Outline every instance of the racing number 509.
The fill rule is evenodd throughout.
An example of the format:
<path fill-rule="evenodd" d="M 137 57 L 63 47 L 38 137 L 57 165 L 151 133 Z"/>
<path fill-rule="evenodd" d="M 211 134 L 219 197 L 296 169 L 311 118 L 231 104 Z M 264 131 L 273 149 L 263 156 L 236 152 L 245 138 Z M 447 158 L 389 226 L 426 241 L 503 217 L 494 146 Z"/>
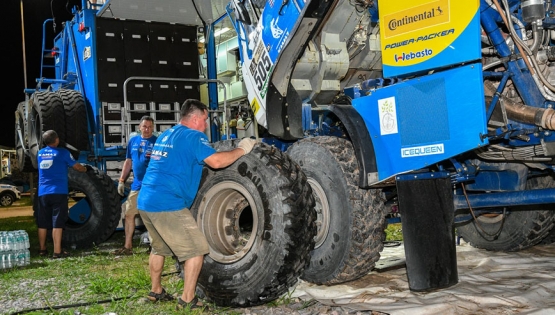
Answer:
<path fill-rule="evenodd" d="M 255 75 L 254 75 L 258 90 L 261 91 L 262 88 L 267 77 L 269 71 L 271 67 L 271 61 L 268 54 L 264 52 L 264 54 L 259 62 L 257 66 Z"/>

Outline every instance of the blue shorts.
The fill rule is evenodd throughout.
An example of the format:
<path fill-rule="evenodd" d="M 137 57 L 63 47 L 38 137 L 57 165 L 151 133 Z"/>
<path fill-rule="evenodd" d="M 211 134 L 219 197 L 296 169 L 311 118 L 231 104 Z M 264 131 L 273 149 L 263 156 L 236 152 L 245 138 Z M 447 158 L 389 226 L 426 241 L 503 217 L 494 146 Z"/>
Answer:
<path fill-rule="evenodd" d="M 42 229 L 63 228 L 65 227 L 65 224 L 68 219 L 68 198 L 67 194 L 47 194 L 38 197 L 39 199 L 38 212 L 37 210 L 36 217 L 37 227 Z"/>

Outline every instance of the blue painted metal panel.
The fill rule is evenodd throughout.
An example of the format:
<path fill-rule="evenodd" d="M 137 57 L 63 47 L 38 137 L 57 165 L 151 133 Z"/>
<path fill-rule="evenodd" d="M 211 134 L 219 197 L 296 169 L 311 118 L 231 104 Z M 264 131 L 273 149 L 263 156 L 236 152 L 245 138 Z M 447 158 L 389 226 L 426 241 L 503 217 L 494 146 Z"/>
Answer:
<path fill-rule="evenodd" d="M 423 168 L 487 144 L 487 140 L 481 137 L 487 133 L 481 65 L 473 64 L 413 79 L 372 91 L 368 95 L 353 100 L 353 105 L 365 121 L 373 142 L 377 160 L 379 181 L 387 179 L 394 175 Z"/>

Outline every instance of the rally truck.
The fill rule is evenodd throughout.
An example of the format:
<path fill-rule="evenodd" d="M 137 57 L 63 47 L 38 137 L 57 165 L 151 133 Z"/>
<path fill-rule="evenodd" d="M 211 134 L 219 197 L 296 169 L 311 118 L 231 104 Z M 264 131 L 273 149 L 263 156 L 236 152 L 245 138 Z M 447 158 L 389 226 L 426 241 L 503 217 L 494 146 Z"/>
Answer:
<path fill-rule="evenodd" d="M 553 34 L 555 23 L 552 1 L 486 0 L 458 1 L 288 0 L 280 1 L 248 0 L 214 1 L 174 0 L 155 1 L 111 0 L 101 4 L 82 2 L 57 38 L 52 53 L 56 62 L 54 79 L 41 78 L 19 106 L 16 143 L 21 166 L 32 163 L 43 130 L 65 126 L 65 141 L 81 161 L 95 164 L 98 170 L 85 176 L 70 173 L 70 185 L 78 190 L 90 187 L 78 204 L 84 209 L 68 228 L 69 242 L 84 229 L 92 234 L 77 245 L 84 245 L 103 240 L 113 229 L 118 212 L 118 199 L 110 182 L 108 162 L 123 159 L 124 139 L 132 129 L 133 113 L 176 111 L 185 98 L 200 96 L 188 93 L 206 83 L 211 126 L 207 131 L 216 150 L 227 150 L 237 145 L 230 132 L 226 89 L 218 96 L 218 47 L 214 36 L 222 23 L 229 23 L 236 32 L 236 55 L 256 138 L 262 140 L 251 152 L 223 171 L 205 168 L 199 190 L 191 211 L 211 246 L 198 281 L 197 294 L 218 305 L 243 307 L 267 303 L 283 295 L 300 280 L 329 286 L 358 279 L 373 270 L 383 248 L 384 233 L 393 209 L 398 207 L 403 230 L 409 288 L 417 292 L 446 288 L 457 283 L 456 242 L 462 239 L 473 246 L 489 251 L 517 251 L 555 240 L 554 223 L 555 183 L 553 175 L 555 144 L 555 84 Z M 206 76 L 199 80 L 198 59 L 185 57 L 197 47 L 180 50 L 178 46 L 197 42 L 204 37 Z M 117 141 L 106 142 L 106 126 L 122 126 Z M 188 42 L 178 28 L 192 30 Z M 104 237 L 91 236 L 104 231 Z"/>

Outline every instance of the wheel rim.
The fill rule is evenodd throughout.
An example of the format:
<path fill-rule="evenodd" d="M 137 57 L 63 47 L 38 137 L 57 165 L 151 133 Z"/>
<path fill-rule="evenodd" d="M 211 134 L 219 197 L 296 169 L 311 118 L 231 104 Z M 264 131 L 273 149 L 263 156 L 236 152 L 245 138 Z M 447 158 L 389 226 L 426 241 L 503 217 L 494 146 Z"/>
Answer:
<path fill-rule="evenodd" d="M 317 213 L 316 223 L 317 227 L 317 233 L 315 237 L 315 248 L 319 247 L 323 244 L 327 237 L 328 231 L 329 233 L 330 214 L 329 204 L 324 190 L 318 182 L 311 178 L 308 178 L 308 182 L 312 189 L 316 204 L 315 209 Z"/>
<path fill-rule="evenodd" d="M 12 200 L 10 196 L 6 195 L 5 195 L 1 197 L 0 198 L 0 203 L 4 206 L 9 206 L 11 204 Z"/>
<path fill-rule="evenodd" d="M 237 183 L 229 181 L 224 181 L 212 187 L 204 196 L 202 201 L 199 206 L 197 217 L 197 223 L 200 229 L 206 237 L 210 248 L 210 252 L 209 256 L 216 261 L 222 263 L 231 263 L 239 260 L 249 252 L 255 241 L 259 223 L 256 205 L 252 196 L 244 187 Z"/>

